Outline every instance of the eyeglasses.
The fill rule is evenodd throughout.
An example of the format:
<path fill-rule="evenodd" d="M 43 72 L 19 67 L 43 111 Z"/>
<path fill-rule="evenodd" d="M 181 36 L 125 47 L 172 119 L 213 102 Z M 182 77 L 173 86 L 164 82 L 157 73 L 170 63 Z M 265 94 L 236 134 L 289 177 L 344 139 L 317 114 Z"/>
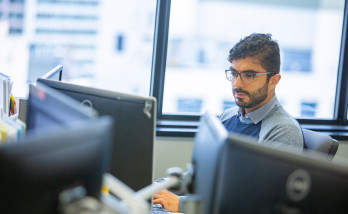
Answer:
<path fill-rule="evenodd" d="M 253 81 L 257 75 L 269 74 L 273 74 L 273 72 L 257 73 L 258 72 L 246 71 L 240 72 L 240 73 L 236 71 L 226 70 L 225 69 L 226 78 L 230 81 L 236 81 L 239 75 L 241 79 L 244 83 L 249 83 L 253 82 Z"/>

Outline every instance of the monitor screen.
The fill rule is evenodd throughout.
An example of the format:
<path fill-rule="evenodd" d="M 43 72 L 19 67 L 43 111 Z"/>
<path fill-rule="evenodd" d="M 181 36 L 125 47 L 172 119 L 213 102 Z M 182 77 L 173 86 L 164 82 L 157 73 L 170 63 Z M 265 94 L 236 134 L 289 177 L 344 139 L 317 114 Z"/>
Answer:
<path fill-rule="evenodd" d="M 152 97 L 144 97 L 109 91 L 51 80 L 43 79 L 37 81 L 51 87 L 56 90 L 77 100 L 82 103 L 95 109 L 99 115 L 109 115 L 115 120 L 112 161 L 110 173 L 136 191 L 152 183 L 153 181 L 153 147 L 155 135 L 156 119 L 156 99 Z"/>
<path fill-rule="evenodd" d="M 27 103 L 26 118 L 26 123 L 28 132 L 42 132 L 47 129 L 49 129 L 53 126 L 69 126 L 81 120 L 89 120 L 97 116 L 97 112 L 90 108 L 85 107 L 80 105 L 77 101 L 46 86 L 42 84 L 38 84 L 34 85 L 30 84 L 29 87 L 29 94 Z"/>
<path fill-rule="evenodd" d="M 57 66 L 53 68 L 45 74 L 40 77 L 44 79 L 49 79 L 54 80 L 61 81 L 62 79 L 63 66 L 61 65 L 57 65 Z"/>
<path fill-rule="evenodd" d="M 59 201 L 59 197 L 62 191 L 76 189 L 80 189 L 79 194 L 74 196 L 81 197 L 85 195 L 99 199 L 103 174 L 107 171 L 109 167 L 112 133 L 112 118 L 104 117 L 91 121 L 85 121 L 78 125 L 67 127 L 58 127 L 42 133 L 33 135 L 15 143 L 0 146 L 0 207 L 1 213 L 33 213 L 37 214 L 58 213 Z"/>
<path fill-rule="evenodd" d="M 346 203 L 348 199 L 348 166 L 325 159 L 319 154 L 305 152 L 301 153 L 295 153 L 288 151 L 283 151 L 260 144 L 253 138 L 233 133 L 229 133 L 224 141 L 211 139 L 210 143 L 205 142 L 209 139 L 197 138 L 194 143 L 203 150 L 203 143 L 210 144 L 206 153 L 206 157 L 196 158 L 196 167 L 198 171 L 195 177 L 195 193 L 205 193 L 207 188 L 214 193 L 210 195 L 212 200 L 205 200 L 204 213 L 268 213 L 348 213 L 348 207 Z M 200 131 L 197 135 L 212 135 L 223 126 L 216 121 L 217 127 Z M 209 151 L 213 151 L 213 157 L 218 153 L 218 159 L 210 169 L 205 166 L 207 161 L 212 158 Z M 211 171 L 202 175 L 202 169 Z M 210 173 L 215 176 L 206 177 Z M 204 181 L 206 185 L 198 185 Z M 203 121 L 202 126 L 208 126 Z M 223 134 L 219 136 L 224 138 Z M 215 149 L 210 148 L 215 146 Z"/>

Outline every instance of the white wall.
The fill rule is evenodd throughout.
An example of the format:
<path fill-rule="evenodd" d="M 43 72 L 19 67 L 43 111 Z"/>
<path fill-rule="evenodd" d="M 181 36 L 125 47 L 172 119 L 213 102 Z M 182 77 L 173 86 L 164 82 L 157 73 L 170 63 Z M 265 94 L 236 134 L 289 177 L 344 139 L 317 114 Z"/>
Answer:
<path fill-rule="evenodd" d="M 154 149 L 154 180 L 162 177 L 166 177 L 166 171 L 169 167 L 173 167 L 173 166 L 182 168 L 185 172 L 186 168 L 186 165 L 191 162 L 191 157 L 193 146 L 193 138 L 173 137 L 157 137 L 155 142 Z"/>

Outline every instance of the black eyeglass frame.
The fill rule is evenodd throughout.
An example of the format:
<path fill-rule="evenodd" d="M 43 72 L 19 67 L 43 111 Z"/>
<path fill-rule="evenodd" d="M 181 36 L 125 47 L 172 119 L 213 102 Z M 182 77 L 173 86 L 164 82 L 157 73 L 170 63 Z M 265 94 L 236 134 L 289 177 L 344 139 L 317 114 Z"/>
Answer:
<path fill-rule="evenodd" d="M 238 77 L 239 76 L 242 81 L 242 82 L 246 83 L 250 83 L 254 81 L 255 77 L 255 76 L 259 75 L 268 74 L 275 74 L 275 72 L 255 72 L 247 71 L 239 72 L 228 69 L 226 70 L 225 71 L 225 75 L 227 79 L 228 80 L 230 81 L 237 80 Z M 242 76 L 242 74 L 246 74 L 245 73 L 251 74 L 252 76 L 252 80 L 249 82 L 245 82 Z M 234 78 L 232 74 L 232 72 L 235 72 L 237 75 L 237 77 Z M 228 71 L 230 74 L 231 78 L 229 79 Z"/>

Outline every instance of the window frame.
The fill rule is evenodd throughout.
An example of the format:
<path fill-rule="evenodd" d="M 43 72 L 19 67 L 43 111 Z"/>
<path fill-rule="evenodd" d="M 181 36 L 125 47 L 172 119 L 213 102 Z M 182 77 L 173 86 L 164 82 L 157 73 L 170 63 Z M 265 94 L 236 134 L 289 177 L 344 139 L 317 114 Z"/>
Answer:
<path fill-rule="evenodd" d="M 157 126 L 156 130 L 157 136 L 193 137 L 197 131 L 200 115 L 162 114 L 166 62 L 169 26 L 171 0 L 157 0 L 153 49 L 153 55 L 150 92 L 150 96 L 154 96 L 157 100 Z M 332 120 L 314 119 L 298 119 L 296 118 L 303 128 L 326 133 L 338 140 L 348 140 L 348 123 L 347 119 L 348 99 L 348 38 L 347 34 L 348 16 L 348 12 L 347 8 L 348 0 L 345 0 L 343 24 L 337 80 L 337 84 L 335 102 L 334 116 Z"/>

